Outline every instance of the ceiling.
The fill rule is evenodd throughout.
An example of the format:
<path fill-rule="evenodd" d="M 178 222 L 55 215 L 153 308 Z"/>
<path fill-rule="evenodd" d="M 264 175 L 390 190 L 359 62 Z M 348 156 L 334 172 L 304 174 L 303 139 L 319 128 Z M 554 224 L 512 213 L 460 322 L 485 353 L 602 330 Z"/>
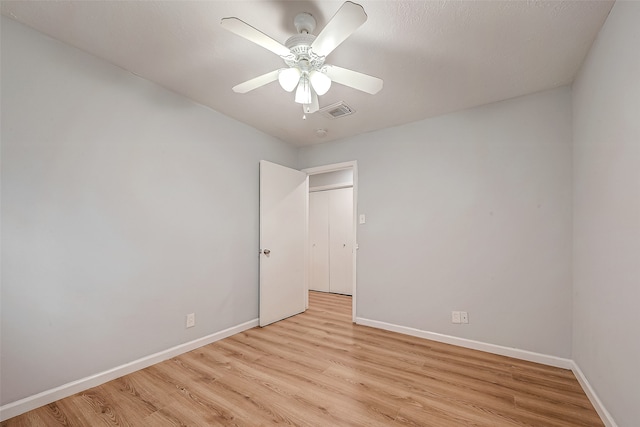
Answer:
<path fill-rule="evenodd" d="M 340 1 L 34 1 L 3 1 L 1 13 L 55 38 L 104 59 L 148 80 L 282 140 L 300 146 L 330 141 L 560 86 L 571 83 L 612 6 L 613 1 L 415 1 L 358 0 L 368 15 L 368 21 L 328 56 L 327 62 L 384 79 L 384 87 L 377 95 L 371 95 L 336 84 L 320 99 L 320 107 L 343 101 L 356 112 L 352 115 L 332 120 L 316 113 L 303 120 L 301 106 L 275 82 L 245 94 L 234 93 L 231 88 L 241 82 L 284 66 L 283 60 L 271 52 L 221 28 L 220 22 L 223 17 L 237 17 L 282 43 L 296 31 L 292 21 L 298 12 L 310 12 L 317 21 L 316 35 L 344 2 Z M 327 130 L 324 137 L 318 136 L 317 128 Z"/>

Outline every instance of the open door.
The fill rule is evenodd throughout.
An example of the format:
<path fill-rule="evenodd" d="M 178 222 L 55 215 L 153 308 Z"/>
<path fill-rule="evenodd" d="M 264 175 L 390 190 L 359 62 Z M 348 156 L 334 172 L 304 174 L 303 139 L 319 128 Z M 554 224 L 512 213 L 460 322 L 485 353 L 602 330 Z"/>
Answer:
<path fill-rule="evenodd" d="M 308 221 L 308 179 L 306 173 L 265 161 L 260 161 L 260 305 L 259 322 L 261 327 L 305 311 L 307 287 L 306 280 Z"/>

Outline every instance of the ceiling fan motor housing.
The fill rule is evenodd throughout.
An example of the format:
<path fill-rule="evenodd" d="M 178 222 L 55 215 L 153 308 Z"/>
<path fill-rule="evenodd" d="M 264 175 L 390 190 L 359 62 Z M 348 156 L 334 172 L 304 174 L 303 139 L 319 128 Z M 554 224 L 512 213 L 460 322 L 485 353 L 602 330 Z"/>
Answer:
<path fill-rule="evenodd" d="M 291 37 L 285 42 L 285 46 L 290 49 L 292 56 L 284 57 L 283 58 L 286 64 L 290 67 L 300 67 L 302 71 L 320 70 L 324 64 L 325 58 L 314 53 L 310 48 L 311 45 L 316 37 L 311 34 L 306 34 L 302 33 Z M 303 70 L 305 61 L 307 64 L 308 70 Z"/>

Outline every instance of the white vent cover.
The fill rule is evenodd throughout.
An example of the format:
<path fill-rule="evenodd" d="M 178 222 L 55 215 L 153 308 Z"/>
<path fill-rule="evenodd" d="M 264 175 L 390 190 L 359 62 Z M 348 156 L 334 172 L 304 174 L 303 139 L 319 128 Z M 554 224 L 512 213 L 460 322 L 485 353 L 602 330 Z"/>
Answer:
<path fill-rule="evenodd" d="M 356 111 L 344 103 L 344 101 L 340 101 L 340 102 L 324 107 L 318 110 L 322 115 L 331 119 L 342 117 L 353 114 Z"/>

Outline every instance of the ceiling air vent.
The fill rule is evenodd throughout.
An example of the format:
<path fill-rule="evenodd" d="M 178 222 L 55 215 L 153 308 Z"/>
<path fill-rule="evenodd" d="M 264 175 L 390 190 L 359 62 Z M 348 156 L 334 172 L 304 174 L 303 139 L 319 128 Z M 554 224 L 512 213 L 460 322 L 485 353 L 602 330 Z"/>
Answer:
<path fill-rule="evenodd" d="M 353 114 L 356 111 L 344 103 L 344 101 L 340 101 L 340 102 L 324 107 L 318 110 L 321 114 L 329 118 L 333 119 Z"/>

